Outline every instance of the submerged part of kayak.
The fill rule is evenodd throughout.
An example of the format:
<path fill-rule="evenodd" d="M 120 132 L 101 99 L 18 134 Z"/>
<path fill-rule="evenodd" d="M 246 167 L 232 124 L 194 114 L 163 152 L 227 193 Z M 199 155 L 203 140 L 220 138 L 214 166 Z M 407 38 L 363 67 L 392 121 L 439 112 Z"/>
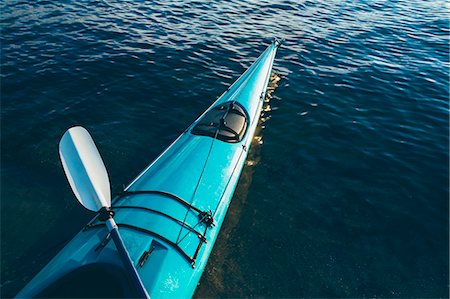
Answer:
<path fill-rule="evenodd" d="M 140 278 L 150 297 L 191 297 L 198 283 L 221 227 L 246 158 L 259 118 L 265 97 L 275 55 L 280 43 L 275 40 L 236 82 L 232 85 L 152 163 L 118 195 L 112 200 L 112 208 L 115 213 L 114 219 L 120 229 L 122 239 Z M 134 289 L 124 266 L 103 222 L 97 216 L 63 248 L 16 297 L 136 297 L 140 294 Z"/>

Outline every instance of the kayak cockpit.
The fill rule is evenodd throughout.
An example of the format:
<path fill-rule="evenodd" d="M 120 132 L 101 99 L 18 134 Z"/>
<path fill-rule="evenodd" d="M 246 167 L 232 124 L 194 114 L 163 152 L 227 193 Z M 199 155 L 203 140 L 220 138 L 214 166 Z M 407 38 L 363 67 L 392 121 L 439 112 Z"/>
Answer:
<path fill-rule="evenodd" d="M 134 287 L 129 280 L 128 276 L 123 269 L 114 265 L 103 263 L 97 263 L 80 267 L 62 277 L 39 293 L 35 298 L 134 298 L 139 296 L 138 292 L 132 288 Z"/>
<path fill-rule="evenodd" d="M 248 116 L 243 107 L 236 103 L 228 102 L 226 103 L 220 104 L 214 107 L 207 112 L 194 127 L 191 132 L 195 135 L 200 135 L 212 137 L 227 142 L 233 143 L 240 142 L 244 136 L 248 126 Z"/>

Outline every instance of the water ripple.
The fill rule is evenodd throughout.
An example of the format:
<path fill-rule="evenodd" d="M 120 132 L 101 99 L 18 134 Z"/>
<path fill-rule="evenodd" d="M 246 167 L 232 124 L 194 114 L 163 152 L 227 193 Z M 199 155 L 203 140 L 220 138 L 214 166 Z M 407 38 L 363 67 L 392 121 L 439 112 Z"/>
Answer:
<path fill-rule="evenodd" d="M 448 254 L 449 46 L 449 4 L 445 1 L 339 1 L 335 0 L 267 1 L 122 1 L 108 0 L 86 1 L 25 1 L 7 0 L 0 3 L 2 119 L 2 228 L 2 293 L 13 296 L 51 256 L 42 255 L 58 239 L 69 239 L 90 216 L 78 211 L 64 182 L 57 157 L 56 147 L 61 134 L 69 125 L 80 124 L 87 126 L 97 140 L 115 185 L 129 181 L 235 80 L 274 37 L 285 38 L 277 57 L 275 68 L 282 78 L 281 84 L 274 94 L 264 134 L 264 142 L 245 204 L 239 204 L 240 218 L 226 236 L 221 235 L 198 292 L 199 297 L 443 297 L 448 295 Z M 74 215 L 73 231 L 61 231 L 63 220 L 45 221 L 48 212 L 62 219 L 68 206 Z M 18 258 L 34 266 L 17 268 Z M 15 215 L 26 215 L 27 222 L 19 221 Z M 224 283 L 216 276 L 218 267 Z"/>

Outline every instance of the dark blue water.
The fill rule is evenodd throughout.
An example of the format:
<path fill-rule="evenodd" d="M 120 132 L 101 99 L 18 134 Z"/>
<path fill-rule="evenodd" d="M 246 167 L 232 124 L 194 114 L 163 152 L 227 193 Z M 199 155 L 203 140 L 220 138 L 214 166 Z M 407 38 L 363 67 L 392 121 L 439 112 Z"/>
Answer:
<path fill-rule="evenodd" d="M 92 216 L 78 205 L 67 184 L 58 159 L 57 145 L 62 134 L 70 126 L 80 124 L 88 128 L 99 146 L 115 189 L 129 182 L 166 147 L 243 72 L 275 36 L 286 39 L 273 67 L 283 78 L 274 93 L 261 144 L 254 145 L 222 231 L 196 294 L 204 297 L 449 297 L 449 4 L 445 1 L 323 1 L 122 1 L 5 1 L 0 3 L 1 23 L 1 289 L 3 298 L 16 294 Z"/>

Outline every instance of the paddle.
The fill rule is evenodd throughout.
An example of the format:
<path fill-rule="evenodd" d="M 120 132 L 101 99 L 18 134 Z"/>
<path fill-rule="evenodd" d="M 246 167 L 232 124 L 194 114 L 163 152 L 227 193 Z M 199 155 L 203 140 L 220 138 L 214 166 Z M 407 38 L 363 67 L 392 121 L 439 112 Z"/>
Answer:
<path fill-rule="evenodd" d="M 72 189 L 77 199 L 86 209 L 100 213 L 99 219 L 105 222 L 107 228 L 111 235 L 120 256 L 137 290 L 142 298 L 150 298 L 146 291 L 121 237 L 116 224 L 113 218 L 114 214 L 110 208 L 111 202 L 111 195 L 109 178 L 104 164 L 92 138 L 86 129 L 79 126 L 68 129 L 63 136 L 59 144 L 59 153 L 65 173 Z"/>

